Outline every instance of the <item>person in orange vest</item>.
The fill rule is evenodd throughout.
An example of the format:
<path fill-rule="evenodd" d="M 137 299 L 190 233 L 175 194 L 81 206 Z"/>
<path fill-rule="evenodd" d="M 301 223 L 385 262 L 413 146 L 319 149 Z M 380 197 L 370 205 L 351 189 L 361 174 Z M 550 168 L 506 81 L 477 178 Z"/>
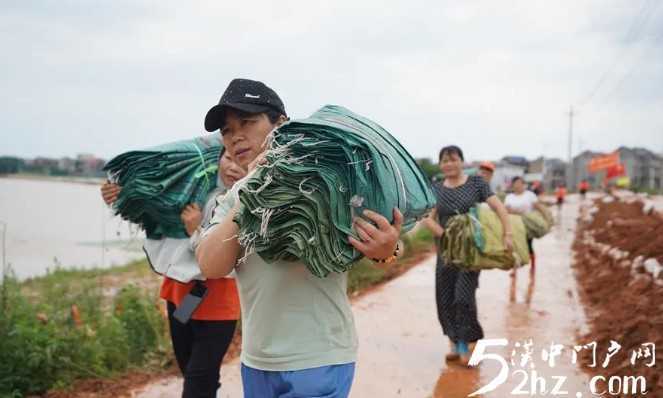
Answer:
<path fill-rule="evenodd" d="M 495 169 L 495 165 L 492 162 L 488 161 L 484 161 L 479 164 L 478 174 L 486 181 L 486 183 L 490 184 L 494 174 Z"/>
<path fill-rule="evenodd" d="M 558 210 L 559 208 L 560 210 L 565 200 L 566 192 L 566 188 L 564 184 L 560 184 L 557 188 L 556 190 L 556 194 Z"/>
<path fill-rule="evenodd" d="M 579 193 L 581 194 L 581 198 L 584 200 L 586 196 L 586 194 L 590 187 L 588 181 L 585 179 L 583 179 L 580 183 L 578 187 Z"/>

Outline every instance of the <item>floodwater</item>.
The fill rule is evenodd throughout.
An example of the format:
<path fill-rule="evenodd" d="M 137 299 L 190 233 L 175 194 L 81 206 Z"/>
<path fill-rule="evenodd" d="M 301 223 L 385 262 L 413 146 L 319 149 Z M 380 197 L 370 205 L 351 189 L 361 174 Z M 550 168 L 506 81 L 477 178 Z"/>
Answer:
<path fill-rule="evenodd" d="M 4 231 L 5 245 L 4 259 L 20 279 L 41 275 L 57 266 L 64 268 L 72 267 L 85 268 L 120 265 L 143 256 L 141 248 L 144 235 L 118 217 L 114 217 L 109 208 L 102 202 L 98 185 L 53 181 L 10 179 L 3 177 L 0 181 L 0 252 L 4 251 L 1 245 Z"/>
<path fill-rule="evenodd" d="M 571 353 L 578 333 L 583 331 L 585 315 L 578 298 L 578 291 L 571 267 L 571 249 L 578 207 L 577 197 L 572 195 L 560 214 L 561 224 L 545 237 L 535 242 L 537 265 L 535 274 L 530 274 L 530 266 L 519 269 L 515 279 L 507 272 L 494 270 L 482 272 L 478 294 L 479 314 L 487 339 L 507 339 L 507 347 L 486 347 L 486 354 L 502 357 L 507 367 L 506 380 L 493 390 L 476 396 L 500 398 L 519 395 L 569 397 L 591 397 L 585 374 L 573 363 Z M 437 320 L 434 292 L 434 276 L 435 258 L 431 258 L 402 276 L 354 302 L 353 307 L 360 343 L 359 355 L 351 397 L 358 398 L 372 397 L 463 398 L 489 384 L 501 371 L 500 359 L 485 359 L 477 367 L 468 369 L 444 361 L 450 348 Z M 239 361 L 235 359 L 221 368 L 223 388 L 218 397 L 242 397 Z M 138 397 L 178 397 L 181 393 L 181 378 L 173 377 L 148 386 L 139 393 Z M 552 343 L 564 346 L 553 364 L 542 359 L 543 350 L 550 350 Z M 532 361 L 521 367 L 521 359 L 531 338 Z"/>

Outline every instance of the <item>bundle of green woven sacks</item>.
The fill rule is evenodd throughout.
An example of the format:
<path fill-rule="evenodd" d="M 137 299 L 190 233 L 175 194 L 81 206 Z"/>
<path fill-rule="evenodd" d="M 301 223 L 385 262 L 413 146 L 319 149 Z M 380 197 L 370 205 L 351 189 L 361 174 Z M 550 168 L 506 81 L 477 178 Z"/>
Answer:
<path fill-rule="evenodd" d="M 537 239 L 542 237 L 549 233 L 553 224 L 553 217 L 547 209 L 543 211 L 537 209 L 521 216 L 525 227 L 528 238 L 533 239 Z"/>
<path fill-rule="evenodd" d="M 473 271 L 488 269 L 510 269 L 521 266 L 530 262 L 525 226 L 521 217 L 517 215 L 508 215 L 513 234 L 513 243 L 514 247 L 512 252 L 507 251 L 503 243 L 503 231 L 501 223 L 497 214 L 484 204 L 472 208 L 469 213 L 455 216 L 450 218 L 446 225 L 445 231 L 438 248 L 445 263 L 464 270 Z"/>
<path fill-rule="evenodd" d="M 361 215 L 364 209 L 371 209 L 393 222 L 393 209 L 398 207 L 404 216 L 403 232 L 407 231 L 435 206 L 435 199 L 426 177 L 413 158 L 394 137 L 377 124 L 342 107 L 327 105 L 306 119 L 291 121 L 274 132 L 266 156 L 266 163 L 258 167 L 238 191 L 242 207 L 236 218 L 240 226 L 240 242 L 248 252 L 256 252 L 268 263 L 280 260 L 303 262 L 314 276 L 323 277 L 332 272 L 346 272 L 362 255 L 348 243 L 348 235 L 357 236 L 352 227 L 353 217 Z"/>
<path fill-rule="evenodd" d="M 218 136 L 207 136 L 185 140 L 141 150 L 127 152 L 114 157 L 103 168 L 108 174 L 110 181 L 118 184 L 123 188 L 113 206 L 114 211 L 124 219 L 141 226 L 146 232 L 147 237 L 151 239 L 159 239 L 163 237 L 178 238 L 186 238 L 187 234 L 180 218 L 181 211 L 187 204 L 196 203 L 203 207 L 206 197 L 217 185 L 218 160 L 222 147 Z"/>

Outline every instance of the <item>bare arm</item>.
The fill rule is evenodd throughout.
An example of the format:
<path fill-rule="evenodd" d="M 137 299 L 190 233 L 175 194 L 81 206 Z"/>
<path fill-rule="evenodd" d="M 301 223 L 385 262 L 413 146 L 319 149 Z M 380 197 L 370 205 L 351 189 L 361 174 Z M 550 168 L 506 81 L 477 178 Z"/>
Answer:
<path fill-rule="evenodd" d="M 212 228 L 201 240 L 196 250 L 196 257 L 203 275 L 207 278 L 213 279 L 223 277 L 229 274 L 234 268 L 241 251 L 241 247 L 237 238 L 239 230 L 239 226 L 232 221 L 239 208 L 239 201 L 236 206 L 223 218 L 221 222 Z"/>
<path fill-rule="evenodd" d="M 502 203 L 495 195 L 489 197 L 486 201 L 492 210 L 496 212 L 499 218 L 503 228 L 503 239 L 505 247 L 508 251 L 513 249 L 513 243 L 512 239 L 513 235 L 506 207 Z"/>
<path fill-rule="evenodd" d="M 543 213 L 544 215 L 547 209 L 545 205 L 540 201 L 536 200 L 538 201 L 534 203 L 533 207 Z"/>
<path fill-rule="evenodd" d="M 433 234 L 437 238 L 441 237 L 444 233 L 444 228 L 438 223 L 437 218 L 437 209 L 433 209 L 431 213 L 426 217 L 422 220 L 422 224 L 430 230 Z"/>

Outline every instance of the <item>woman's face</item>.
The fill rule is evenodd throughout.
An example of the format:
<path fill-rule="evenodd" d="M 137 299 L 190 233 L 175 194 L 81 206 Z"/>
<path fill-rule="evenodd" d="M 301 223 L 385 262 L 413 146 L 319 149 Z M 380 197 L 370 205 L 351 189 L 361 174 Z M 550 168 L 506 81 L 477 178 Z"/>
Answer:
<path fill-rule="evenodd" d="M 462 173 L 463 161 L 458 154 L 454 153 L 450 153 L 446 152 L 442 157 L 439 164 L 440 169 L 446 178 L 453 178 L 458 177 Z"/>
<path fill-rule="evenodd" d="M 278 124 L 272 124 L 265 113 L 253 114 L 241 114 L 231 109 L 226 111 L 225 122 L 225 126 L 221 132 L 224 145 L 226 150 L 233 159 L 235 163 L 244 169 L 259 155 L 265 150 L 266 139 L 268 135 Z"/>
<path fill-rule="evenodd" d="M 525 190 L 525 185 L 523 181 L 524 180 L 518 179 L 513 183 L 513 187 L 512 187 L 515 193 L 520 194 L 524 192 Z"/>
<path fill-rule="evenodd" d="M 234 162 L 228 150 L 226 150 L 222 156 L 219 161 L 219 172 L 223 183 L 225 188 L 229 189 L 233 186 L 235 182 L 244 177 L 246 173 L 241 167 Z"/>

